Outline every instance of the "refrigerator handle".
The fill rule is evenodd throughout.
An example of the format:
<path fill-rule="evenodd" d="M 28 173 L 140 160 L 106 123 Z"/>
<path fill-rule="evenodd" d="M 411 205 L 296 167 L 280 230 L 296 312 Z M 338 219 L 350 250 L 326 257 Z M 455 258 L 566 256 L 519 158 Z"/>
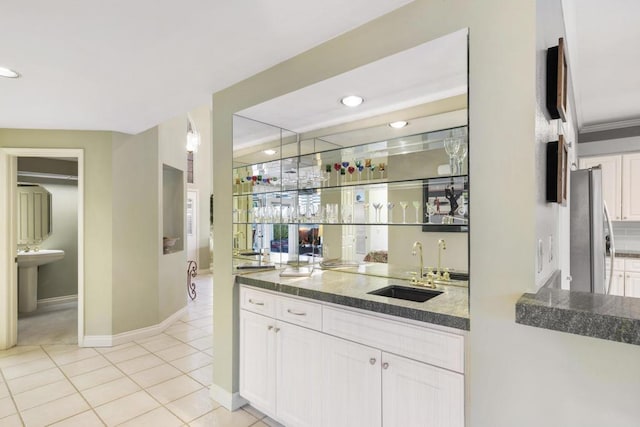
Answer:
<path fill-rule="evenodd" d="M 610 249 L 611 260 L 610 261 L 610 274 L 607 288 L 606 289 L 605 294 L 609 294 L 610 292 L 613 278 L 613 274 L 615 258 L 615 247 L 613 231 L 611 219 L 606 203 L 603 201 L 604 212 L 608 228 L 609 233 Z"/>

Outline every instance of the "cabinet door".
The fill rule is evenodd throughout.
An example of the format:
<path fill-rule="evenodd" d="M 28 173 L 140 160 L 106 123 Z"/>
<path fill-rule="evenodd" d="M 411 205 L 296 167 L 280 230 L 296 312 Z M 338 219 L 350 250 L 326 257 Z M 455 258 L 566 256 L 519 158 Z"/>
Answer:
<path fill-rule="evenodd" d="M 626 272 L 625 275 L 624 285 L 625 287 L 625 296 L 628 296 L 640 298 L 640 273 L 630 272 Z"/>
<path fill-rule="evenodd" d="M 628 155 L 623 155 L 623 170 L 622 187 L 623 191 L 622 202 L 622 220 L 636 221 L 640 220 L 640 154 L 630 154 Z"/>
<path fill-rule="evenodd" d="M 325 335 L 323 339 L 323 379 L 322 410 L 323 420 L 322 425 L 329 427 L 381 427 L 381 351 L 348 341 Z"/>
<path fill-rule="evenodd" d="M 613 272 L 613 279 L 611 283 L 611 286 L 609 294 L 612 295 L 625 296 L 625 276 L 623 271 L 615 270 Z M 609 272 L 607 269 L 606 275 L 607 285 L 608 285 L 609 276 Z"/>
<path fill-rule="evenodd" d="M 276 329 L 277 379 L 277 412 L 278 420 L 287 426 L 295 427 L 300 426 L 321 426 L 322 366 L 322 334 L 305 328 L 278 321 Z"/>
<path fill-rule="evenodd" d="M 272 417 L 276 417 L 276 384 L 275 377 L 276 373 L 275 354 L 275 320 L 241 309 L 240 320 L 240 394 L 254 406 Z"/>
<path fill-rule="evenodd" d="M 394 355 L 383 353 L 382 358 L 382 409 L 384 426 L 459 427 L 464 427 L 464 379 L 463 375 Z"/>
<path fill-rule="evenodd" d="M 622 216 L 621 212 L 622 206 L 622 158 L 619 154 L 614 156 L 590 157 L 580 159 L 580 168 L 584 169 L 600 165 L 602 169 L 602 176 L 603 198 L 606 203 L 613 220 L 621 220 Z"/>

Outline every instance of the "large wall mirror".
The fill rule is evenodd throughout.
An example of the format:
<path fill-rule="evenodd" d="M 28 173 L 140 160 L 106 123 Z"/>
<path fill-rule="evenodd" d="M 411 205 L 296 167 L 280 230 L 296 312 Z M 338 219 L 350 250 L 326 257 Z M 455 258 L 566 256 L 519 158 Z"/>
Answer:
<path fill-rule="evenodd" d="M 468 285 L 470 186 L 468 171 L 467 57 L 468 31 L 464 29 L 308 87 L 241 111 L 234 118 L 233 233 L 234 267 L 274 267 L 308 264 L 358 273 L 406 278 L 416 273 L 419 261 L 415 248 L 421 247 L 425 267 L 443 273 L 448 272 L 453 284 Z M 365 100 L 358 108 L 341 105 L 341 97 L 354 94 L 362 96 Z"/>

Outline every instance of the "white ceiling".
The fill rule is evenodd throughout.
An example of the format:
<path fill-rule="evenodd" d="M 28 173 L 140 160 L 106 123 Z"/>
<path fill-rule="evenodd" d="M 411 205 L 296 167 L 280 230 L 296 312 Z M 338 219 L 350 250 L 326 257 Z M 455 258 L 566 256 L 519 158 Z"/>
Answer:
<path fill-rule="evenodd" d="M 467 30 L 463 29 L 336 76 L 241 111 L 240 115 L 299 133 L 349 122 L 439 100 L 467 92 Z M 273 138 L 278 129 L 241 120 L 234 124 L 234 149 L 239 150 Z M 355 108 L 346 107 L 340 103 L 340 97 L 356 93 L 366 99 L 363 104 Z"/>
<path fill-rule="evenodd" d="M 179 114 L 209 103 L 211 94 L 410 2 L 406 0 L 325 0 L 316 2 L 292 0 L 258 1 L 192 0 L 174 1 L 162 0 L 110 1 L 88 0 L 24 0 L 2 3 L 0 18 L 3 40 L 0 50 L 0 65 L 14 69 L 23 74 L 19 80 L 0 79 L 0 127 L 103 130 L 137 133 Z"/>
<path fill-rule="evenodd" d="M 578 127 L 581 132 L 612 129 L 640 125 L 640 0 L 563 0 L 563 10 L 568 48 L 569 65 L 575 92 Z"/>

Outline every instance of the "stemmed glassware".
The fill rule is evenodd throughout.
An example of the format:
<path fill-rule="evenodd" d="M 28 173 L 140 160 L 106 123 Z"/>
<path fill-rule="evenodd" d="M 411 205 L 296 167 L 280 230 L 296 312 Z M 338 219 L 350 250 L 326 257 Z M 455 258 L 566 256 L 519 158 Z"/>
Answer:
<path fill-rule="evenodd" d="M 361 181 L 362 179 L 362 172 L 364 168 L 362 160 L 355 160 L 355 162 L 354 163 L 359 175 L 358 176 L 358 180 Z"/>
<path fill-rule="evenodd" d="M 353 174 L 355 172 L 356 168 L 353 166 L 349 166 L 347 169 L 347 170 L 349 174 L 349 180 L 351 183 Z"/>
<path fill-rule="evenodd" d="M 363 203 L 364 217 L 364 223 L 368 223 L 369 221 L 369 206 L 370 206 L 368 202 L 364 202 L 366 203 Z"/>
<path fill-rule="evenodd" d="M 449 157 L 450 171 L 452 176 L 456 174 L 455 169 L 457 165 L 455 161 L 457 154 L 460 148 L 461 139 L 454 137 L 452 133 L 450 133 L 449 137 L 444 139 L 444 146 L 445 150 Z"/>
<path fill-rule="evenodd" d="M 371 170 L 372 162 L 371 164 L 371 159 L 365 159 L 365 163 L 364 166 L 367 170 L 367 179 L 369 180 L 371 179 L 371 175 L 370 173 L 372 169 Z"/>
<path fill-rule="evenodd" d="M 462 142 L 460 146 L 459 150 L 456 156 L 457 162 L 457 169 L 456 173 L 459 175 L 463 175 L 463 171 L 464 159 L 466 158 L 468 150 L 468 146 L 466 142 Z"/>
<path fill-rule="evenodd" d="M 386 167 L 386 164 L 383 162 L 382 162 L 378 164 L 378 168 L 380 173 L 380 179 L 384 178 L 383 177 L 384 172 Z"/>
<path fill-rule="evenodd" d="M 331 168 L 331 164 L 326 164 L 325 167 L 326 176 L 327 186 L 330 186 L 329 179 L 330 181 Z"/>
<path fill-rule="evenodd" d="M 432 215 L 435 214 L 435 210 L 434 206 L 427 201 L 425 204 L 425 206 L 427 213 L 427 222 L 431 223 L 431 219 L 430 221 Z"/>
<path fill-rule="evenodd" d="M 381 221 L 380 217 L 382 206 L 383 208 L 383 203 L 377 202 L 376 202 L 372 204 L 372 205 L 376 211 L 376 223 L 380 223 Z"/>
<path fill-rule="evenodd" d="M 411 202 L 415 210 L 415 212 L 416 224 L 417 224 L 421 223 L 419 211 L 421 204 L 421 202 L 415 200 Z"/>
<path fill-rule="evenodd" d="M 336 186 L 338 186 L 340 182 L 340 172 L 342 168 L 341 164 L 339 163 L 334 163 L 333 167 L 336 172 Z"/>
<path fill-rule="evenodd" d="M 402 209 L 403 215 L 403 223 L 406 224 L 406 210 L 408 206 L 408 203 L 405 201 L 400 201 L 399 203 Z"/>
<path fill-rule="evenodd" d="M 392 213 L 394 206 L 395 208 L 395 203 L 389 202 L 387 203 L 388 215 L 388 223 L 392 223 L 393 221 L 392 217 L 393 219 Z"/>

